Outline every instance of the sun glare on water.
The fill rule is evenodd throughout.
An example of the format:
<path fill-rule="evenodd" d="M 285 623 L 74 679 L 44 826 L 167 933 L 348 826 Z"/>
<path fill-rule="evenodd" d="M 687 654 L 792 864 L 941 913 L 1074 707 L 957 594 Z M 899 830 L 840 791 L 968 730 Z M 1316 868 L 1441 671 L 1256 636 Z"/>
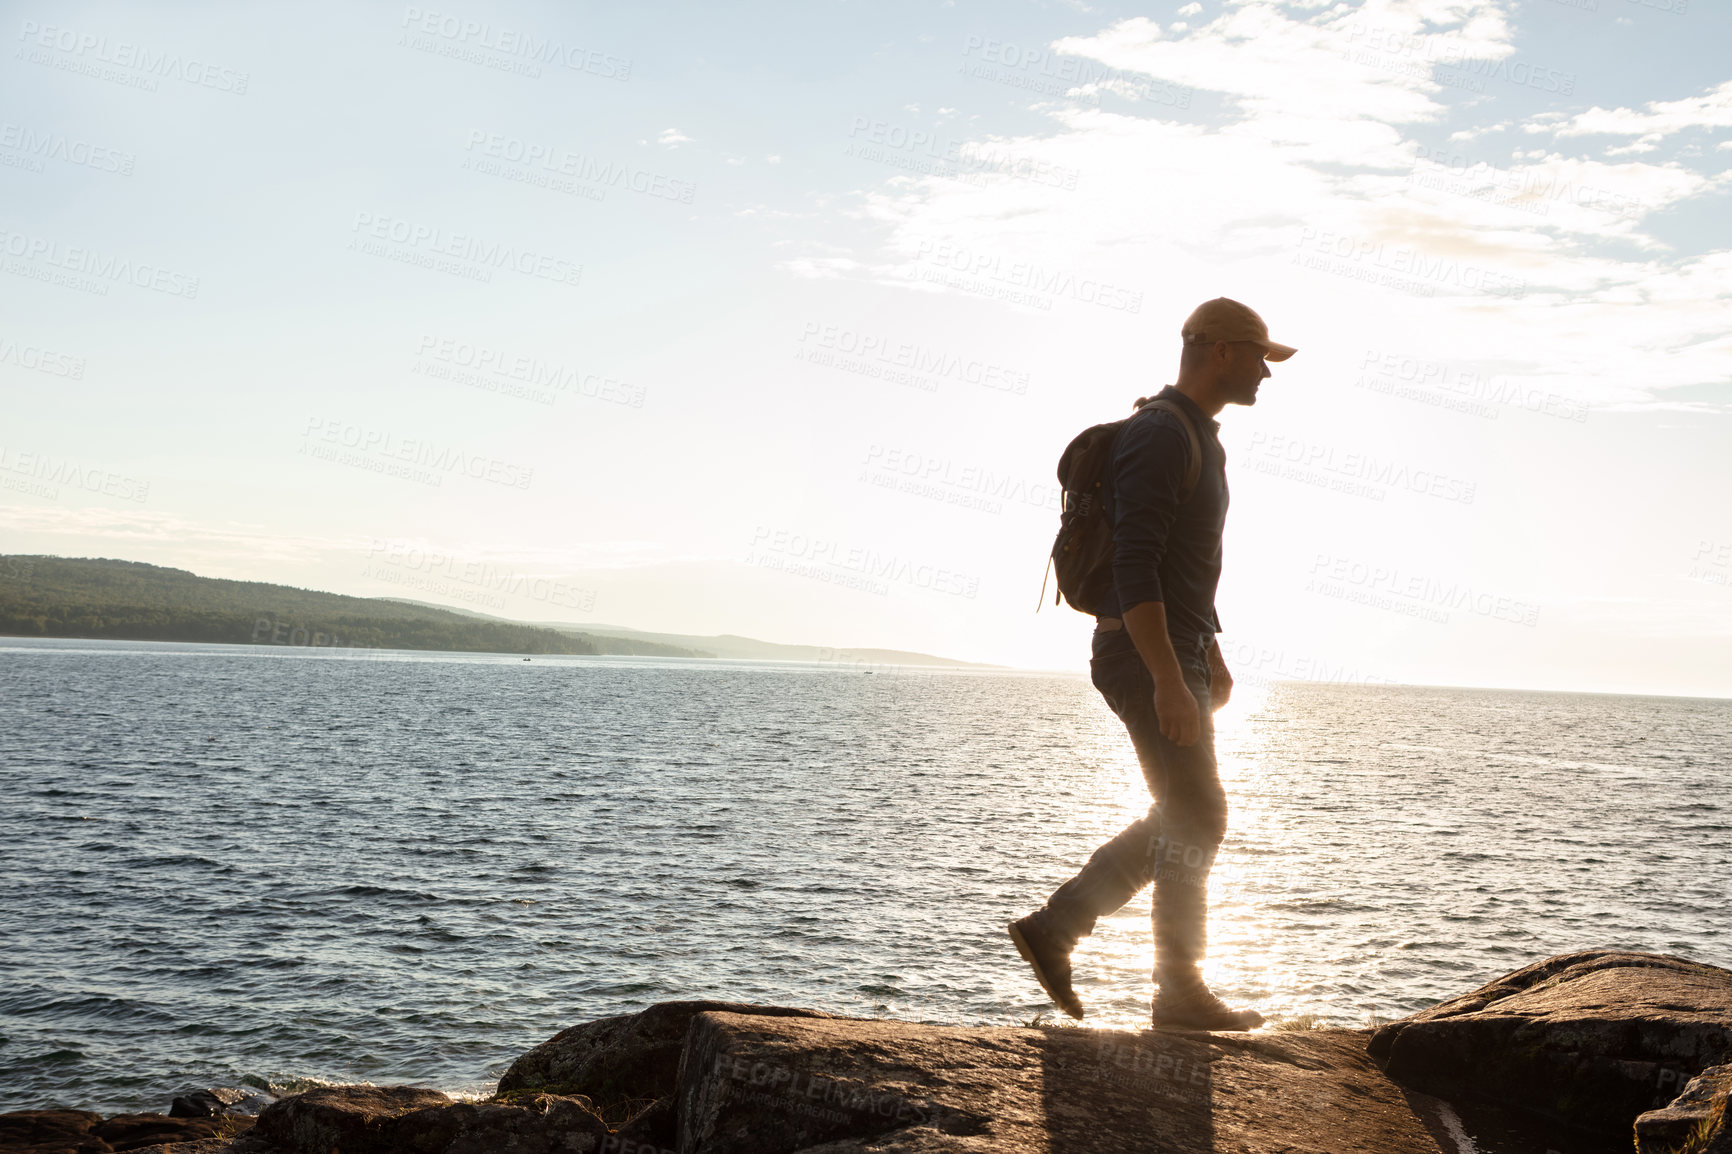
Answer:
<path fill-rule="evenodd" d="M 1272 867 L 1257 849 L 1271 837 L 1269 808 L 1258 790 L 1245 788 L 1262 771 L 1268 748 L 1266 729 L 1273 700 L 1269 686 L 1259 683 L 1236 685 L 1230 702 L 1214 714 L 1219 772 L 1229 797 L 1229 829 L 1210 879 L 1210 955 L 1203 972 L 1212 986 L 1246 1004 L 1260 1005 L 1272 986 L 1266 978 L 1278 964 L 1273 952 L 1271 927 L 1247 896 L 1251 877 Z M 1146 1028 L 1152 992 L 1153 943 L 1150 919 L 1152 892 L 1146 889 L 1118 912 L 1100 920 L 1093 935 L 1081 943 L 1075 956 L 1079 989 L 1090 1007 L 1088 1024 L 1099 1027 Z M 1077 862 L 1148 810 L 1152 800 L 1129 740 L 1116 719 L 1108 716 L 1091 753 L 1109 787 L 1110 804 L 1081 814 L 1062 836 L 1078 840 Z"/>

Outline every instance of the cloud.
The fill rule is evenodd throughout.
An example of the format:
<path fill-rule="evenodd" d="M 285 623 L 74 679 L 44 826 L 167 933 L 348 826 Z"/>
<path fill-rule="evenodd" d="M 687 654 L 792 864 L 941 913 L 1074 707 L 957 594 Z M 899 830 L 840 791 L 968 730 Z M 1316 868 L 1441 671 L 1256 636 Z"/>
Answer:
<path fill-rule="evenodd" d="M 1443 87 L 1432 78 L 1433 64 L 1441 60 L 1502 59 L 1515 51 L 1500 10 L 1492 0 L 1448 0 L 1440 4 L 1395 1 L 1376 6 L 1374 17 L 1340 7 L 1312 19 L 1293 19 L 1278 3 L 1247 3 L 1182 36 L 1167 36 L 1147 18 L 1127 19 L 1094 36 L 1060 40 L 1055 51 L 1093 59 L 1121 72 L 1151 77 L 1227 97 L 1243 116 L 1235 131 L 1259 137 L 1263 143 L 1317 161 L 1398 166 L 1405 161 L 1396 149 L 1402 139 L 1393 127 L 1434 122 L 1444 118 Z M 1430 31 L 1451 15 L 1459 26 L 1450 33 Z"/>
<path fill-rule="evenodd" d="M 662 132 L 657 139 L 660 144 L 672 148 L 684 143 L 691 143 L 692 139 L 675 128 L 670 127 Z"/>
<path fill-rule="evenodd" d="M 1454 142 L 1462 142 L 1474 140 L 1484 136 L 1502 132 L 1511 127 L 1507 121 L 1494 124 L 1479 126 L 1474 126 L 1454 131 L 1450 134 L 1449 139 Z"/>
<path fill-rule="evenodd" d="M 1732 128 L 1732 81 L 1727 81 L 1701 95 L 1674 101 L 1650 102 L 1640 111 L 1622 107 L 1610 110 L 1596 106 L 1561 123 L 1554 129 L 1558 136 L 1606 135 L 1643 137 L 1636 143 L 1650 147 L 1665 138 L 1691 128 L 1721 129 Z"/>
<path fill-rule="evenodd" d="M 80 555 L 88 546 L 84 542 L 99 540 L 107 544 L 122 542 L 131 547 L 172 545 L 183 554 L 197 557 L 240 556 L 277 563 L 305 560 L 328 551 L 365 549 L 367 538 L 292 534 L 263 526 L 190 520 L 174 514 L 147 510 L 110 509 L 96 506 L 43 508 L 0 505 L 0 527 L 15 533 L 32 533 L 68 540 L 66 555 Z"/>
<path fill-rule="evenodd" d="M 805 279 L 835 279 L 867 268 L 862 262 L 848 257 L 804 257 L 781 262 L 781 267 L 795 276 Z"/>
<path fill-rule="evenodd" d="M 1443 62 L 1511 59 L 1518 46 L 1497 0 L 1376 0 L 1361 11 L 1249 0 L 1179 37 L 1140 17 L 1053 45 L 1056 51 L 1097 61 L 1124 78 L 1147 77 L 1221 95 L 1224 111 L 1203 116 L 1145 101 L 1125 111 L 1071 105 L 1049 108 L 1050 134 L 987 139 L 981 151 L 1024 157 L 1023 170 L 896 176 L 861 192 L 856 215 L 884 230 L 880 252 L 846 260 L 802 256 L 782 266 L 805 277 L 863 279 L 904 289 L 1006 299 L 1035 283 L 1112 285 L 1135 291 L 1148 312 L 1182 311 L 1209 294 L 1252 295 L 1295 322 L 1352 338 L 1344 318 L 1410 348 L 1447 348 L 1500 362 L 1513 377 L 1598 401 L 1654 402 L 1663 388 L 1732 378 L 1732 302 L 1715 283 L 1732 269 L 1726 253 L 1677 251 L 1678 237 L 1653 234 L 1647 225 L 1657 212 L 1727 186 L 1732 177 L 1610 153 L 1584 156 L 1544 147 L 1504 156 L 1472 153 L 1473 134 L 1449 138 L 1450 121 L 1465 112 L 1496 128 L 1510 122 L 1433 78 Z M 1057 290 L 1033 305 L 1059 315 L 1082 309 Z M 1682 115 L 1671 105 L 1654 105 L 1637 131 Z M 1080 174 L 1070 189 L 1039 180 L 1041 168 Z M 1449 151 L 1420 143 L 1443 138 Z"/>
<path fill-rule="evenodd" d="M 16 535 L 31 535 L 61 556 L 95 556 L 117 549 L 133 560 L 154 549 L 170 551 L 210 576 L 212 571 L 244 572 L 330 561 L 334 557 L 367 557 L 394 542 L 469 561 L 540 567 L 553 574 L 582 569 L 601 570 L 713 557 L 667 548 L 664 543 L 632 540 L 590 541 L 579 545 L 539 544 L 503 549 L 479 540 L 433 542 L 424 537 L 386 539 L 362 534 L 327 535 L 289 532 L 281 528 L 235 522 L 192 520 L 175 513 L 98 507 L 34 507 L 0 504 L 0 529 Z"/>

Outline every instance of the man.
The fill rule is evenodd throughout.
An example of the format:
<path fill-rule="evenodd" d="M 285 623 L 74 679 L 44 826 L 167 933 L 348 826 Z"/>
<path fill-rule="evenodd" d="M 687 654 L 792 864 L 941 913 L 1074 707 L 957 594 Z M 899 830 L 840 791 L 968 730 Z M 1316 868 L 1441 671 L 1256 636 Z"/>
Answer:
<path fill-rule="evenodd" d="M 1271 341 L 1260 315 L 1239 302 L 1219 297 L 1198 307 L 1184 323 L 1178 381 L 1153 398 L 1183 410 L 1185 416 L 1143 402 L 1117 435 L 1102 488 L 1113 536 L 1112 591 L 1097 620 L 1090 664 L 1093 683 L 1126 726 L 1154 802 L 1149 812 L 1096 851 L 1076 877 L 1055 890 L 1043 908 L 1010 924 L 1009 934 L 1051 998 L 1074 1019 L 1085 1013 L 1071 983 L 1070 952 L 1100 917 L 1117 911 L 1147 884 L 1154 883 L 1155 1025 L 1208 1030 L 1250 1030 L 1262 1024 L 1261 1014 L 1229 1008 L 1208 989 L 1199 969 L 1206 948 L 1207 880 L 1228 819 L 1214 754 L 1211 712 L 1226 704 L 1233 686 L 1215 638 L 1220 626 L 1214 607 L 1228 494 L 1216 415 L 1228 404 L 1253 405 L 1270 361 L 1284 361 L 1297 350 Z M 1203 459 L 1192 492 L 1184 495 L 1194 434 Z"/>

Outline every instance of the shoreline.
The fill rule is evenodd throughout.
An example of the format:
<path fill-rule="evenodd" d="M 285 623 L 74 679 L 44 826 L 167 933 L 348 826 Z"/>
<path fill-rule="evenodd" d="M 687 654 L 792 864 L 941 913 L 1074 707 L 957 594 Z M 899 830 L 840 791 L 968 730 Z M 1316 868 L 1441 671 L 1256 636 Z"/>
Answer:
<path fill-rule="evenodd" d="M 514 1060 L 487 1099 L 458 1100 L 422 1086 L 327 1086 L 233 1112 L 223 1090 L 204 1091 L 204 1117 L 77 1118 L 71 1111 L 0 1114 L 0 1150 L 129 1150 L 154 1154 L 327 1154 L 328 1150 L 459 1154 L 496 1149 L 599 1154 L 836 1154 L 892 1147 L 899 1151 L 1141 1150 L 1203 1154 L 1221 1149 L 1432 1154 L 1476 1148 L 1484 1154 L 1526 1154 L 1539 1141 L 1561 1154 L 1633 1149 L 1640 1154 L 1719 1154 L 1732 1146 L 1732 971 L 1665 955 L 1593 950 L 1546 958 L 1428 1009 L 1370 1030 L 1329 1027 L 1220 1035 L 1181 1030 L 1103 1030 L 1077 1026 L 956 1027 L 843 1017 L 798 1008 L 715 1002 L 668 1002 L 567 1028 Z M 80 1126 L 103 1145 L 19 1144 L 21 1129 Z M 124 1137 L 170 1134 L 153 1145 L 124 1144 Z"/>

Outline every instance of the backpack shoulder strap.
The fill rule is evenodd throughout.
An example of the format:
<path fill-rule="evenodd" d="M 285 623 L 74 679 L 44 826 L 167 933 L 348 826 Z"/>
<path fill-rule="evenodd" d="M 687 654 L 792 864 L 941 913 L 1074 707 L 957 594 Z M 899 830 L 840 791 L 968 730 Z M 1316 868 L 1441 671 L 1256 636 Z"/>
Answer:
<path fill-rule="evenodd" d="M 1180 494 L 1180 502 L 1188 500 L 1194 491 L 1200 478 L 1203 452 L 1201 439 L 1191 418 L 1181 407 L 1167 400 L 1155 399 L 1145 403 L 1144 408 L 1154 408 L 1173 414 L 1186 432 L 1190 450 L 1185 479 Z"/>

